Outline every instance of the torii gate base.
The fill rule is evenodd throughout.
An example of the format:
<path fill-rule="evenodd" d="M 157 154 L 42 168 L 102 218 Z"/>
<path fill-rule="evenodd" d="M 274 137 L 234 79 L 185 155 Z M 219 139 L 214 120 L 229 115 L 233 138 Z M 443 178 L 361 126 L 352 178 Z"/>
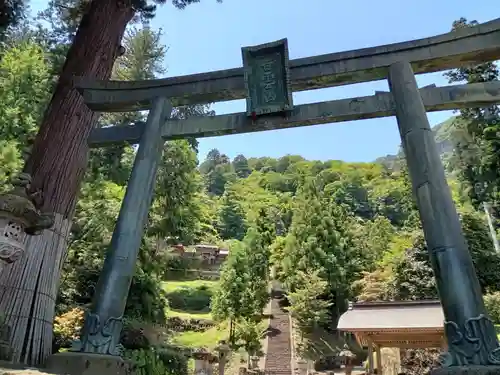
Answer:
<path fill-rule="evenodd" d="M 283 116 L 265 116 L 252 120 L 238 114 L 178 122 L 168 121 L 161 127 L 170 107 L 167 98 L 175 104 L 191 104 L 240 98 L 244 84 L 242 71 L 237 69 L 149 82 L 123 82 L 81 83 L 79 88 L 91 109 L 102 111 L 121 111 L 150 109 L 147 125 L 104 129 L 91 138 L 95 144 L 102 145 L 141 139 L 130 180 L 91 310 L 87 314 L 80 340 L 71 353 L 54 355 L 48 362 L 50 368 L 72 375 L 89 374 L 81 365 L 71 371 L 63 366 L 70 359 L 89 365 L 91 358 L 114 359 L 111 373 L 122 374 L 125 368 L 119 354 L 119 342 L 125 303 L 150 202 L 157 162 L 161 154 L 162 137 L 166 139 L 245 132 L 385 116 L 396 115 L 413 187 L 445 317 L 444 327 L 449 351 L 442 356 L 442 368 L 435 370 L 433 375 L 461 374 L 466 375 L 500 375 L 500 349 L 493 324 L 487 316 L 479 284 L 445 176 L 426 114 L 426 108 L 433 110 L 487 106 L 500 103 L 500 86 L 499 82 L 418 90 L 412 66 L 420 73 L 436 71 L 493 60 L 500 58 L 500 19 L 488 23 L 427 39 L 374 48 L 296 60 L 291 62 L 291 90 L 303 90 L 378 79 L 388 78 L 391 93 L 301 106 L 295 108 Z M 278 92 L 266 93 L 260 97 L 278 97 Z M 265 81 L 266 90 L 273 88 L 269 81 Z"/>
<path fill-rule="evenodd" d="M 79 375 L 129 375 L 133 374 L 133 370 L 132 365 L 118 356 L 106 355 L 78 352 L 64 352 L 55 354 L 49 357 L 46 363 L 46 369 L 52 374 Z"/>

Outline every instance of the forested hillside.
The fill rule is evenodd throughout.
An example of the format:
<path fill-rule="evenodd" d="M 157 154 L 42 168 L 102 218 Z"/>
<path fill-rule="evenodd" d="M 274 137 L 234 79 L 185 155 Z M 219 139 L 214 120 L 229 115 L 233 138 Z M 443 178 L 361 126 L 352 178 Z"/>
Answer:
<path fill-rule="evenodd" d="M 452 172 L 457 169 L 457 166 L 449 165 L 450 158 L 452 157 L 457 140 L 455 134 L 457 128 L 457 124 L 461 121 L 459 117 L 452 117 L 447 120 L 434 126 L 433 125 L 433 130 L 438 149 L 443 161 L 444 162 L 448 172 Z M 394 155 L 388 155 L 378 158 L 373 162 L 381 164 L 392 170 L 398 170 L 401 166 L 399 162 L 405 157 L 401 148 L 398 153 Z"/>

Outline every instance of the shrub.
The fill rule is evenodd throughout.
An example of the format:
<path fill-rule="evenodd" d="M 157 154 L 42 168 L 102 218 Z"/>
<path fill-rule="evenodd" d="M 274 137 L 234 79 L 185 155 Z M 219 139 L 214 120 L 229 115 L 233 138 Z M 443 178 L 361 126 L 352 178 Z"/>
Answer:
<path fill-rule="evenodd" d="M 404 373 L 408 375 L 414 375 L 429 374 L 432 369 L 439 367 L 439 361 L 440 349 L 401 349 L 401 367 Z"/>
<path fill-rule="evenodd" d="M 71 347 L 72 342 L 78 338 L 84 322 L 84 311 L 82 308 L 76 307 L 54 318 L 54 327 L 53 352 L 58 352 L 62 348 L 67 348 Z"/>
<path fill-rule="evenodd" d="M 494 324 L 500 324 L 500 292 L 495 292 L 493 293 L 484 295 L 484 301 L 486 309 L 488 313 Z"/>
<path fill-rule="evenodd" d="M 71 347 L 73 341 L 79 338 L 81 328 L 83 327 L 85 314 L 82 308 L 78 307 L 58 316 L 54 320 L 54 329 L 53 350 L 54 354 L 62 349 L 67 349 Z M 138 321 L 128 319 L 124 319 L 123 324 L 123 329 L 120 338 L 120 343 L 126 349 L 138 349 L 149 348 L 151 345 L 151 337 L 156 335 L 151 333 L 150 324 Z"/>
<path fill-rule="evenodd" d="M 127 350 L 124 352 L 123 357 L 131 361 L 134 368 L 133 373 L 137 375 L 151 375 L 156 374 L 167 375 L 187 375 L 187 358 L 180 350 L 173 348 L 160 348 L 152 347 L 147 349 Z"/>
<path fill-rule="evenodd" d="M 168 299 L 170 308 L 179 310 L 192 311 L 208 311 L 210 307 L 210 301 L 213 293 L 212 293 L 211 289 L 204 285 L 194 288 L 181 288 L 171 292 L 166 295 Z"/>
<path fill-rule="evenodd" d="M 148 322 L 161 324 L 165 324 L 165 316 L 164 312 L 168 305 L 166 292 L 162 289 L 160 280 L 154 275 L 149 274 L 138 267 L 132 281 L 131 288 L 127 300 L 125 315 L 126 317 Z"/>

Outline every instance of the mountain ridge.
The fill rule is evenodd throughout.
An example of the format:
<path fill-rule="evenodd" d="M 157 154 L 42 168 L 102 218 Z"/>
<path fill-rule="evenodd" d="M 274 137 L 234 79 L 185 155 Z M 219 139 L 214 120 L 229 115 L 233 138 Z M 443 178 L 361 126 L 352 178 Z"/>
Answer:
<path fill-rule="evenodd" d="M 432 128 L 440 156 L 444 161 L 453 151 L 454 146 L 453 137 L 453 132 L 456 128 L 456 124 L 457 116 L 453 116 L 448 119 L 432 127 Z M 404 157 L 401 145 L 397 154 L 390 154 L 376 158 L 373 163 L 381 164 L 390 169 L 399 169 L 399 161 Z"/>

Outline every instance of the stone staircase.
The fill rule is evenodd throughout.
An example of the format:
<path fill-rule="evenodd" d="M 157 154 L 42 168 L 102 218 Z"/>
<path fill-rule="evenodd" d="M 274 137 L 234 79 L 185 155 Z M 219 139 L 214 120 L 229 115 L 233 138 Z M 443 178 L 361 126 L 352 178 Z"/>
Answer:
<path fill-rule="evenodd" d="M 290 325 L 288 313 L 281 308 L 279 302 L 284 296 L 283 291 L 279 282 L 273 280 L 271 292 L 271 312 L 272 316 L 270 320 L 270 329 L 268 334 L 267 349 L 265 365 L 265 371 L 266 375 L 292 375 L 291 356 L 291 348 Z"/>

